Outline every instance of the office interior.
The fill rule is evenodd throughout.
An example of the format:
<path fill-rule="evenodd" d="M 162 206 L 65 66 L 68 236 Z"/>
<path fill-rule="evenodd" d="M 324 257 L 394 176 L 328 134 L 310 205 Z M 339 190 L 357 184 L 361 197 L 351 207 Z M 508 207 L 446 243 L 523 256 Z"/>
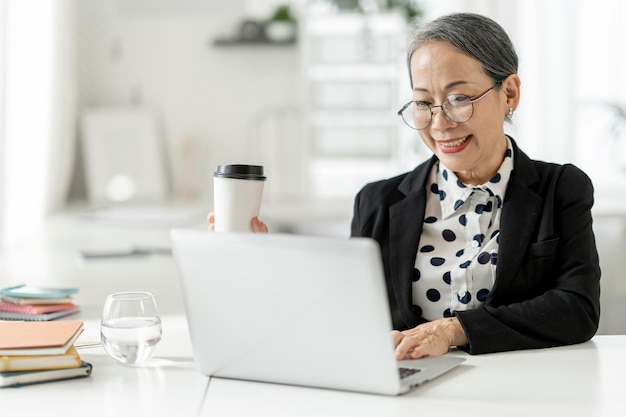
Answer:
<path fill-rule="evenodd" d="M 602 318 L 599 334 L 626 334 L 626 283 L 622 276 L 626 237 L 626 53 L 622 45 L 626 35 L 626 6 L 621 0 L 524 0 L 372 1 L 291 0 L 45 0 L 32 7 L 31 2 L 4 0 L 0 12 L 0 80 L 0 158 L 0 218 L 0 283 L 39 282 L 56 278 L 43 268 L 36 268 L 40 236 L 49 232 L 59 219 L 80 218 L 79 228 L 103 221 L 117 230 L 156 227 L 206 227 L 206 215 L 212 208 L 213 172 L 218 165 L 237 163 L 264 165 L 267 177 L 261 216 L 275 232 L 348 237 L 353 197 L 365 183 L 408 171 L 430 155 L 414 132 L 405 126 L 395 112 L 410 98 L 405 52 L 408 27 L 407 9 L 418 10 L 418 22 L 449 12 L 470 11 L 492 16 L 509 32 L 519 54 L 523 97 L 508 131 L 532 158 L 576 164 L 591 176 L 596 190 L 594 223 L 602 270 Z M 288 5 L 290 19 L 278 18 Z"/>

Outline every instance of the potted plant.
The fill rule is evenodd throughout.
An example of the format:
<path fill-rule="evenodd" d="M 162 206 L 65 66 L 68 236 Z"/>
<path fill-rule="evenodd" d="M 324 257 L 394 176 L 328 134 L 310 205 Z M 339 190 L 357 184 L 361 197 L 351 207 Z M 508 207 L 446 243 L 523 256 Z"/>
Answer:
<path fill-rule="evenodd" d="M 363 12 L 370 11 L 385 11 L 396 10 L 403 14 L 408 22 L 418 19 L 423 15 L 423 9 L 419 4 L 419 0 L 332 0 L 338 10 L 349 10 Z"/>
<path fill-rule="evenodd" d="M 291 12 L 291 9 L 289 5 L 279 5 L 274 12 L 266 24 L 265 28 L 265 32 L 268 39 L 273 42 L 291 42 L 295 40 L 296 34 L 296 27 L 297 21 Z"/>

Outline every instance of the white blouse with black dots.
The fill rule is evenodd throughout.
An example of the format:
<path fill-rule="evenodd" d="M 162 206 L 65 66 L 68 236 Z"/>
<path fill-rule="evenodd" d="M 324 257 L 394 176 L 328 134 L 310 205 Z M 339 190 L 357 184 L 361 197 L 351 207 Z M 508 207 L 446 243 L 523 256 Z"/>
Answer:
<path fill-rule="evenodd" d="M 412 287 L 413 306 L 416 312 L 428 321 L 453 316 L 455 311 L 472 309 L 481 305 L 490 293 L 494 283 L 499 241 L 499 228 L 502 203 L 513 166 L 512 144 L 508 139 L 508 148 L 503 162 L 496 175 L 486 183 L 479 186 L 463 184 L 454 173 L 440 162 L 434 165 L 429 180 L 429 187 L 422 234 L 420 238 L 415 265 Z"/>

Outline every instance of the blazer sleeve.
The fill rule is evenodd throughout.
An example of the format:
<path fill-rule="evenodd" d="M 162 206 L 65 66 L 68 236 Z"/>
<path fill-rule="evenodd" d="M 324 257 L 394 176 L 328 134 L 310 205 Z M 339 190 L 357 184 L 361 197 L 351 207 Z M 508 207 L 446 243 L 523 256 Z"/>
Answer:
<path fill-rule="evenodd" d="M 511 350 L 540 348 L 579 343 L 589 340 L 597 331 L 600 314 L 600 266 L 592 226 L 591 208 L 593 204 L 593 188 L 590 179 L 580 170 L 572 165 L 563 165 L 544 199 L 543 213 L 535 230 L 543 230 L 536 240 L 531 240 L 526 250 L 521 266 L 512 277 L 504 277 L 511 282 L 510 288 L 501 295 L 488 298 L 483 307 L 473 310 L 461 311 L 456 314 L 468 337 L 469 344 L 462 348 L 472 354 Z"/>

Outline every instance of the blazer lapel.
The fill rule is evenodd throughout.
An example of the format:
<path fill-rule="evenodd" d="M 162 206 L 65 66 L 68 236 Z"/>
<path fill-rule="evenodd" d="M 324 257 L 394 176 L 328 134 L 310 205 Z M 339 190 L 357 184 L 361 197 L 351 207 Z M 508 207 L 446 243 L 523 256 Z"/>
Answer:
<path fill-rule="evenodd" d="M 515 153 L 514 163 L 515 167 L 508 184 L 504 201 L 500 225 L 500 237 L 496 277 L 492 296 L 506 291 L 521 263 L 530 239 L 533 228 L 540 213 L 543 202 L 541 197 L 531 189 L 530 185 L 538 182 L 539 178 L 529 158 L 517 148 L 516 144 L 513 142 Z"/>
<path fill-rule="evenodd" d="M 437 160 L 434 158 L 419 166 L 399 185 L 398 190 L 404 194 L 405 198 L 390 206 L 389 211 L 389 247 L 390 273 L 392 277 L 394 296 L 403 318 L 408 327 L 416 326 L 419 318 L 412 310 L 412 275 L 424 218 L 426 203 L 426 182 L 433 164 Z"/>
<path fill-rule="evenodd" d="M 403 318 L 409 327 L 418 319 L 412 312 L 412 274 L 423 223 L 425 204 L 425 192 L 415 193 L 389 208 L 390 224 L 390 271 L 396 300 Z"/>

